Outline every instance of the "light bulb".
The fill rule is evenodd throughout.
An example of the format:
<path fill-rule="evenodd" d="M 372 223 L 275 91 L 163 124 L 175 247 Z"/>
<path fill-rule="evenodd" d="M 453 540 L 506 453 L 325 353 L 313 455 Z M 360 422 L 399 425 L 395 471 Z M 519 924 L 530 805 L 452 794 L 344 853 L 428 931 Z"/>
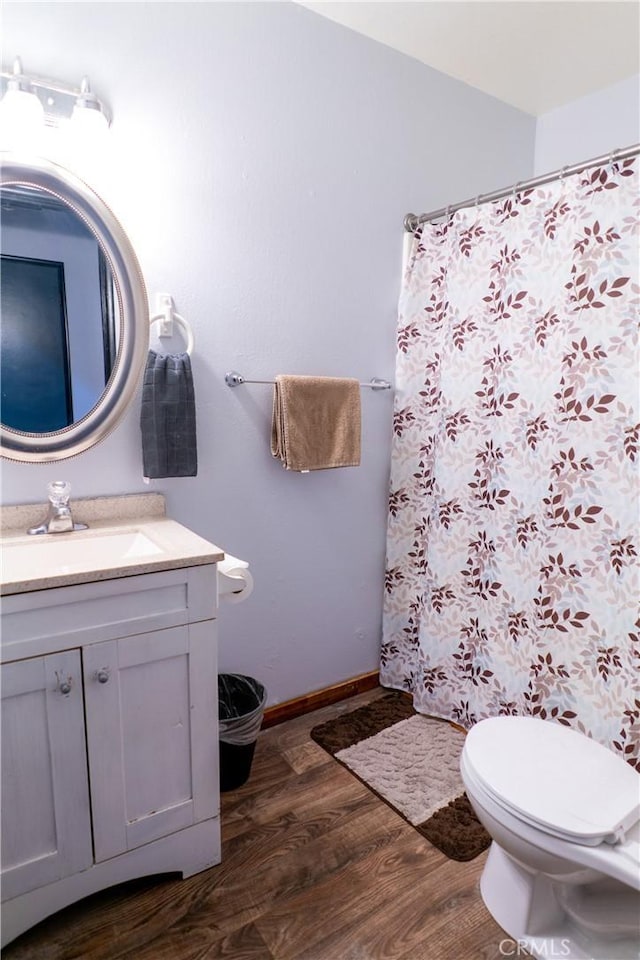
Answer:
<path fill-rule="evenodd" d="M 74 107 L 70 121 L 76 130 L 81 131 L 83 135 L 90 136 L 103 136 L 108 129 L 109 125 L 106 117 L 100 109 L 95 109 L 77 105 Z"/>
<path fill-rule="evenodd" d="M 0 103 L 0 136 L 3 146 L 13 149 L 28 149 L 34 147 L 44 128 L 44 107 L 33 90 L 31 82 L 22 73 L 21 61 L 17 57 L 13 69 L 13 76 L 9 79 L 6 92 Z"/>
<path fill-rule="evenodd" d="M 80 93 L 76 100 L 70 121 L 73 130 L 85 137 L 103 137 L 109 126 L 108 121 L 96 96 L 91 92 L 89 80 L 85 75 L 82 80 Z"/>

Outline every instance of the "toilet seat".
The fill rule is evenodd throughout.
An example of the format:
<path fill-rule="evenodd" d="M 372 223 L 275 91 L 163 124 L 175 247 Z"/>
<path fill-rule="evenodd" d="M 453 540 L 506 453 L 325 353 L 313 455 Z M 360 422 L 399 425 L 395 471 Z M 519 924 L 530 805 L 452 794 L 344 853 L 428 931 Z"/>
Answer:
<path fill-rule="evenodd" d="M 640 817 L 640 776 L 624 761 L 600 744 L 577 732 L 553 722 L 527 717 L 502 716 L 481 721 L 467 735 L 464 750 L 467 763 L 481 787 L 502 809 L 534 828 L 563 840 L 588 846 L 622 841 L 627 831 Z"/>

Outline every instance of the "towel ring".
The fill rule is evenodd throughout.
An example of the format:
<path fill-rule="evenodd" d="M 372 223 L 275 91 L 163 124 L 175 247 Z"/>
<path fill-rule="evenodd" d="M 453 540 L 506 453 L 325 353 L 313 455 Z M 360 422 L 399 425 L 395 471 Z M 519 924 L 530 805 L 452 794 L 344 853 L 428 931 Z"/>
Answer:
<path fill-rule="evenodd" d="M 181 329 L 186 340 L 186 353 L 191 356 L 194 349 L 194 336 L 191 327 L 183 317 L 173 311 L 171 315 L 171 320 L 177 323 Z M 158 314 L 150 318 L 150 326 L 157 322 L 163 321 L 167 320 L 166 314 Z"/>

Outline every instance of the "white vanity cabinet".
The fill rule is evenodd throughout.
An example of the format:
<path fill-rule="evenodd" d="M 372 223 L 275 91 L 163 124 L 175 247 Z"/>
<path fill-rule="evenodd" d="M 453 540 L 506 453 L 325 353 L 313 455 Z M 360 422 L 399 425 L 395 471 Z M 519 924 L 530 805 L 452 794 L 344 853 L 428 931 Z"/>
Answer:
<path fill-rule="evenodd" d="M 147 874 L 176 871 L 186 877 L 220 861 L 216 625 L 216 563 L 4 596 L 2 612 L 2 937 L 4 943 L 59 908 L 107 886 Z"/>
<path fill-rule="evenodd" d="M 218 724 L 211 719 L 215 706 L 216 665 L 211 620 L 92 645 L 83 649 L 84 687 L 95 860 L 102 861 L 218 815 L 217 759 L 212 750 L 212 732 Z"/>
<path fill-rule="evenodd" d="M 9 899 L 89 867 L 93 861 L 82 691 L 81 657 L 78 650 L 3 664 L 1 681 L 2 697 L 1 733 L 2 737 L 1 823 L 2 873 L 1 883 L 3 899 Z"/>

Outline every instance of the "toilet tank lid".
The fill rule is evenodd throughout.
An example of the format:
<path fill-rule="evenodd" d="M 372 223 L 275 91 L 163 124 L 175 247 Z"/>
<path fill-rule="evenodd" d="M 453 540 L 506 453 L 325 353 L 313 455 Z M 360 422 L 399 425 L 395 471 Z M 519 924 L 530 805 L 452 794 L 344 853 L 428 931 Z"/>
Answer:
<path fill-rule="evenodd" d="M 529 717 L 504 716 L 481 721 L 472 728 L 465 741 L 465 754 L 481 784 L 501 802 L 524 819 L 576 842 L 595 844 L 604 841 L 611 843 L 617 842 L 640 816 L 640 775 L 627 763 L 607 748 L 584 735 L 555 722 Z"/>

